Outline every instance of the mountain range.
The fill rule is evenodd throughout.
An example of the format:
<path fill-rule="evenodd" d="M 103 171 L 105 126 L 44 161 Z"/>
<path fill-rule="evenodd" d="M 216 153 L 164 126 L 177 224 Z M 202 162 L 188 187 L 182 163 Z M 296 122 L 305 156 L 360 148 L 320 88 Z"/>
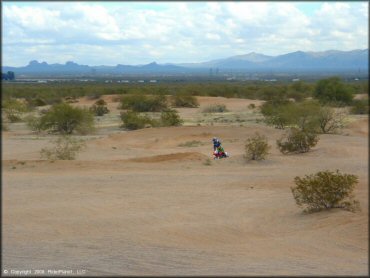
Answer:
<path fill-rule="evenodd" d="M 49 64 L 45 62 L 31 61 L 27 66 L 21 67 L 14 67 L 2 66 L 2 72 L 13 71 L 18 75 L 21 74 L 31 75 L 38 74 L 47 74 L 51 75 L 64 74 L 81 74 L 88 75 L 111 74 L 186 74 L 201 73 L 208 74 L 211 69 L 217 72 L 227 72 L 231 71 L 236 72 L 306 72 L 318 72 L 329 71 L 333 72 L 356 71 L 360 70 L 367 71 L 369 62 L 368 49 L 361 50 L 343 51 L 332 50 L 321 52 L 308 52 L 298 51 L 286 54 L 275 56 L 270 56 L 253 52 L 252 53 L 198 63 L 182 63 L 176 64 L 172 63 L 162 64 L 158 64 L 154 62 L 144 65 L 125 65 L 119 64 L 115 66 L 96 66 L 80 65 L 74 62 L 69 61 L 64 64 Z"/>

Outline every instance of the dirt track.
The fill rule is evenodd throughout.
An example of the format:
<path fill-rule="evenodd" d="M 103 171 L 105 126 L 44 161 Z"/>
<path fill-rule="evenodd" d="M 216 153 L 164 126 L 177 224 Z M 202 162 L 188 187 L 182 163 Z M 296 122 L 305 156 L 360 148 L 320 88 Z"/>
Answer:
<path fill-rule="evenodd" d="M 169 128 L 152 128 L 129 132 L 119 132 L 88 137 L 86 150 L 74 161 L 40 161 L 39 151 L 47 144 L 47 137 L 36 137 L 26 130 L 12 130 L 3 134 L 3 269 L 59 269 L 86 270 L 89 275 L 368 275 L 368 118 L 358 118 L 353 121 L 341 135 L 321 135 L 319 143 L 311 152 L 301 155 L 282 155 L 276 148 L 275 142 L 283 131 L 261 125 L 251 124 L 219 127 L 205 126 L 189 126 Z M 306 215 L 296 206 L 290 190 L 295 176 L 301 176 L 329 169 L 359 175 L 359 182 L 355 192 L 363 211 L 354 214 L 340 209 Z M 243 158 L 245 139 L 256 131 L 267 136 L 272 149 L 267 161 L 246 163 Z M 212 146 L 210 140 L 214 136 L 220 137 L 226 150 L 232 154 L 230 158 L 206 164 L 206 160 L 211 157 Z M 221 99 L 232 111 L 241 109 L 251 102 L 247 100 Z M 193 140 L 203 142 L 199 147 L 182 147 L 178 145 Z M 200 109 L 182 109 L 185 116 L 193 117 Z M 215 100 L 205 97 L 201 102 L 202 106 Z"/>

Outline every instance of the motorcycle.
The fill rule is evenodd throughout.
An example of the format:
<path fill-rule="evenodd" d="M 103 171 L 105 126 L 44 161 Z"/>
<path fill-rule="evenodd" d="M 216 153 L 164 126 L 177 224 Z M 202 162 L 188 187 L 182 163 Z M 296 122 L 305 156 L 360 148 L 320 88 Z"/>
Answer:
<path fill-rule="evenodd" d="M 221 151 L 215 150 L 213 154 L 215 160 L 216 159 L 220 159 L 229 157 L 229 154 L 227 152 L 223 151 Z"/>

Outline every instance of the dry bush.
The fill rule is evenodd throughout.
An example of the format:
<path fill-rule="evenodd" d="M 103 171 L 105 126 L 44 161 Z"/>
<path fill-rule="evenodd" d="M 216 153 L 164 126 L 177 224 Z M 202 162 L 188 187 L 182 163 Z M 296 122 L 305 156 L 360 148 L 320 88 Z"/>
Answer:
<path fill-rule="evenodd" d="M 161 126 L 178 126 L 182 125 L 183 121 L 176 110 L 168 109 L 161 113 L 161 117 L 160 122 L 161 120 Z"/>
<path fill-rule="evenodd" d="M 140 115 L 139 113 L 132 111 L 128 111 L 124 113 L 121 113 L 121 120 L 123 121 L 123 125 L 122 126 L 130 130 L 142 129 L 142 128 L 153 125 L 153 121 L 148 116 L 144 115 Z"/>
<path fill-rule="evenodd" d="M 313 147 L 317 144 L 319 138 L 317 134 L 312 132 L 302 131 L 296 128 L 291 128 L 281 139 L 277 140 L 277 145 L 279 149 L 283 154 L 292 153 L 304 153 L 309 151 Z"/>
<path fill-rule="evenodd" d="M 246 150 L 245 158 L 248 160 L 264 160 L 267 155 L 270 148 L 271 148 L 268 144 L 267 139 L 266 137 L 257 133 L 252 137 L 247 139 L 247 141 L 245 145 L 245 152 Z"/>
<path fill-rule="evenodd" d="M 226 105 L 222 104 L 217 104 L 215 105 L 210 105 L 204 108 L 202 112 L 205 113 L 221 113 L 230 111 L 226 108 Z"/>
<path fill-rule="evenodd" d="M 102 116 L 109 113 L 109 110 L 106 105 L 108 104 L 102 99 L 100 99 L 96 101 L 94 105 L 91 106 L 89 110 L 96 116 Z"/>
<path fill-rule="evenodd" d="M 324 209 L 339 208 L 343 208 L 353 212 L 360 209 L 359 202 L 353 199 L 353 193 L 354 187 L 358 182 L 358 177 L 354 175 L 342 174 L 336 169 L 336 172 L 326 171 L 321 172 L 311 175 L 307 175 L 303 178 L 296 176 L 294 180 L 297 187 L 291 187 L 292 193 L 297 205 L 305 208 L 304 211 L 309 212 L 319 211 Z"/>
<path fill-rule="evenodd" d="M 346 114 L 343 112 L 338 112 L 333 108 L 324 106 L 320 108 L 316 117 L 318 123 L 319 129 L 320 132 L 325 134 L 330 133 L 334 133 L 339 129 L 343 128 L 344 126 L 344 121 Z"/>
<path fill-rule="evenodd" d="M 51 148 L 46 148 L 42 149 L 40 153 L 42 158 L 45 158 L 49 160 L 74 160 L 78 152 L 82 150 L 85 146 L 84 142 L 80 140 L 75 139 L 68 135 L 64 135 L 59 137 L 51 142 L 55 145 Z"/>
<path fill-rule="evenodd" d="M 176 95 L 172 97 L 172 103 L 174 107 L 185 107 L 194 108 L 199 106 L 199 103 L 196 97 L 191 95 L 183 95 L 179 94 L 181 95 Z"/>
<path fill-rule="evenodd" d="M 159 112 L 168 109 L 167 100 L 165 96 L 161 95 L 154 96 L 140 95 L 129 95 L 121 97 L 121 102 L 119 108 L 122 109 L 126 109 L 131 110 L 137 112 Z"/>
<path fill-rule="evenodd" d="M 360 100 L 353 100 L 352 105 L 350 111 L 351 114 L 369 114 L 369 99 L 362 99 Z"/>
<path fill-rule="evenodd" d="M 27 105 L 23 102 L 17 99 L 6 99 L 2 101 L 2 113 L 3 111 L 5 117 L 10 121 L 8 122 L 18 122 L 22 120 L 22 114 L 29 111 Z"/>

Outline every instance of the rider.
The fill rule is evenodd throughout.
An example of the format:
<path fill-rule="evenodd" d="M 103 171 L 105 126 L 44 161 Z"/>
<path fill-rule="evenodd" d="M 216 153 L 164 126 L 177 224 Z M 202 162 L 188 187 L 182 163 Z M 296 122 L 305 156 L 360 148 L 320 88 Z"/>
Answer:
<path fill-rule="evenodd" d="M 221 141 L 217 138 L 215 137 L 211 140 L 213 141 L 214 153 L 216 157 L 228 157 L 228 154 L 226 153 L 221 145 Z"/>
<path fill-rule="evenodd" d="M 214 151 L 216 151 L 221 145 L 221 143 L 219 139 L 215 137 L 214 136 L 212 140 L 213 142 Z"/>

